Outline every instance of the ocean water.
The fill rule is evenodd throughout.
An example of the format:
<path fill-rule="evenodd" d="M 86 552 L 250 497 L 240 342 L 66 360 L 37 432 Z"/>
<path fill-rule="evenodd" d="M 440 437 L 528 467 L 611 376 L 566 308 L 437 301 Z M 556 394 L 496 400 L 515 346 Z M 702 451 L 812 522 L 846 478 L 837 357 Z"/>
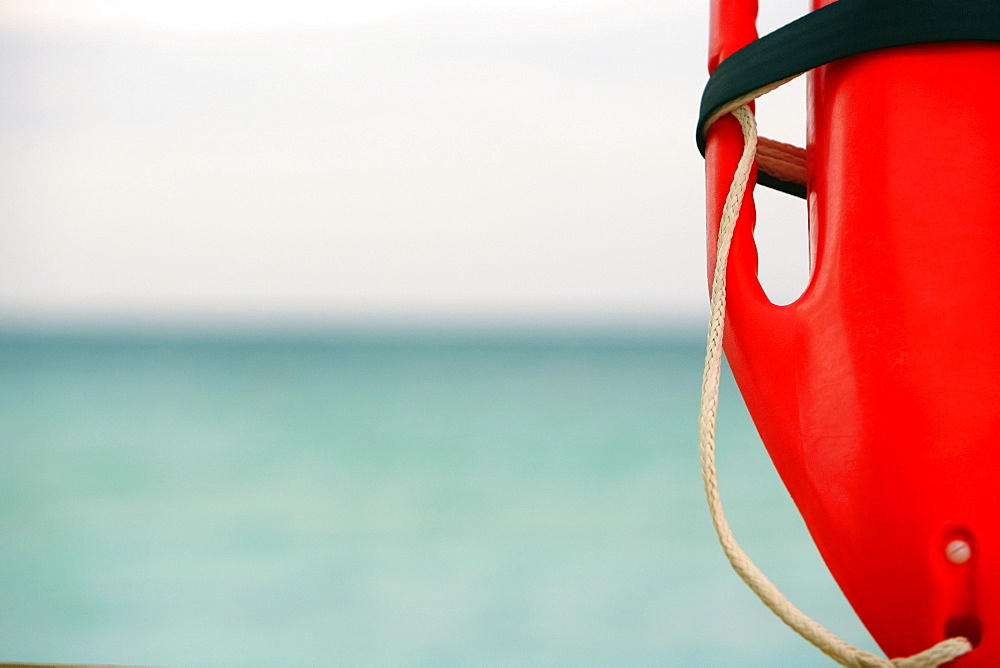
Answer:
<path fill-rule="evenodd" d="M 712 532 L 699 483 L 696 412 L 703 354 L 701 331 L 652 332 L 522 333 L 398 331 L 283 334 L 232 331 L 186 335 L 148 333 L 4 334 L 0 338 L 0 661 L 119 663 L 170 666 L 827 666 L 824 657 L 771 616 L 730 570 Z M 720 483 L 735 532 L 751 555 L 799 606 L 851 642 L 875 648 L 830 579 L 773 470 L 731 381 L 726 379 L 719 428 Z"/>

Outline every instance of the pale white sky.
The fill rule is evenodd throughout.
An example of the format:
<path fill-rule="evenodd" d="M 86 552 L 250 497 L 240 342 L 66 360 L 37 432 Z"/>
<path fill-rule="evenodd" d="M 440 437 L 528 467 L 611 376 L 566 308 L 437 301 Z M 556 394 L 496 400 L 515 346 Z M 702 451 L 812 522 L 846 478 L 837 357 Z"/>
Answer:
<path fill-rule="evenodd" d="M 573 0 L 307 2 L 9 0 L 0 4 L 0 300 L 0 320 L 106 318 L 131 320 L 319 319 L 604 320 L 643 323 L 696 319 L 706 312 L 702 167 L 692 136 L 704 79 L 708 3 Z M 800 202 L 778 195 L 761 202 L 762 281 L 779 299 L 790 300 L 805 280 L 805 211 Z M 801 143 L 802 87 L 759 105 L 764 133 Z M 762 29 L 771 29 L 804 11 L 805 2 L 761 16 Z"/>

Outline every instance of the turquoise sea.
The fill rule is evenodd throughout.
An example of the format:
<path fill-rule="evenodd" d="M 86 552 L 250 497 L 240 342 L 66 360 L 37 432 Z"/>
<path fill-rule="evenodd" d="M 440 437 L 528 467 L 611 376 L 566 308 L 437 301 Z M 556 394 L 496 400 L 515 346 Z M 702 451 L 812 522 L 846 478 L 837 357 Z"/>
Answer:
<path fill-rule="evenodd" d="M 697 449 L 697 411 L 703 348 L 701 331 L 468 331 L 414 330 L 139 332 L 9 332 L 0 336 L 0 661 L 119 663 L 176 666 L 826 666 L 826 659 L 771 616 L 729 569 L 711 529 L 700 486 Z M 719 430 L 720 482 L 735 531 L 747 550 L 800 607 L 852 642 L 875 648 L 830 579 L 773 470 L 731 381 L 726 381 Z"/>

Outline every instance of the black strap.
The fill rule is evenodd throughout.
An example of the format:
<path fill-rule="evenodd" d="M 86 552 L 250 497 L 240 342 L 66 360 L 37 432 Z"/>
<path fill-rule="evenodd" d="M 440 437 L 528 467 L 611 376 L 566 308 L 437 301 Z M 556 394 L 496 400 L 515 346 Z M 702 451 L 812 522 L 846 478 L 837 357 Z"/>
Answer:
<path fill-rule="evenodd" d="M 969 41 L 1000 42 L 1000 0 L 838 0 L 760 38 L 734 53 L 719 64 L 709 79 L 702 97 L 696 139 L 700 152 L 704 155 L 708 126 L 735 101 L 746 98 L 756 92 L 825 64 L 851 56 L 880 49 L 925 43 Z M 788 192 L 787 184 L 765 173 L 758 182 Z M 799 186 L 802 192 L 792 192 L 805 197 L 804 187 Z"/>
<path fill-rule="evenodd" d="M 798 197 L 803 199 L 807 199 L 807 190 L 805 184 L 787 181 L 781 179 L 767 172 L 765 168 L 758 164 L 757 183 L 763 186 Z"/>

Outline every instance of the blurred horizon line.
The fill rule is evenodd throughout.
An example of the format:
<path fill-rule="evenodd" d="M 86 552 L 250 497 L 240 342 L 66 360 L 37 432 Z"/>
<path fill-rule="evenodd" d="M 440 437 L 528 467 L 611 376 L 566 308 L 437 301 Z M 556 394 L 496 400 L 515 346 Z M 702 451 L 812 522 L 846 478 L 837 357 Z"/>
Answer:
<path fill-rule="evenodd" d="M 37 316 L 13 315 L 0 312 L 0 339 L 40 339 L 201 340 L 230 339 L 253 340 L 341 340 L 345 339 L 404 340 L 475 340 L 562 339 L 587 340 L 614 339 L 636 340 L 687 339 L 694 335 L 702 336 L 707 323 L 707 315 L 685 312 L 666 317 L 608 316 L 552 314 L 424 314 L 404 316 L 381 314 L 267 316 L 262 314 L 237 316 L 229 315 L 172 316 L 156 315 L 51 315 Z"/>

